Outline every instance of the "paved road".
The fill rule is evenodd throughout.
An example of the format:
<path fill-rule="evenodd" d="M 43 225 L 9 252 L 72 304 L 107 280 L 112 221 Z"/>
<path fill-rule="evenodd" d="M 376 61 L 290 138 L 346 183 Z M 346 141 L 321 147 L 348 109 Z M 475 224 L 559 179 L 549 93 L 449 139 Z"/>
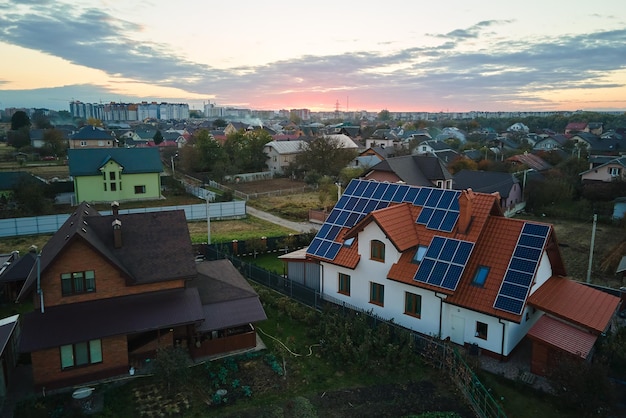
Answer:
<path fill-rule="evenodd" d="M 292 229 L 301 233 L 305 233 L 310 232 L 313 230 L 317 231 L 322 226 L 319 224 L 308 222 L 294 222 L 283 219 L 274 215 L 254 208 L 246 204 L 246 212 L 250 215 L 284 227 Z"/>

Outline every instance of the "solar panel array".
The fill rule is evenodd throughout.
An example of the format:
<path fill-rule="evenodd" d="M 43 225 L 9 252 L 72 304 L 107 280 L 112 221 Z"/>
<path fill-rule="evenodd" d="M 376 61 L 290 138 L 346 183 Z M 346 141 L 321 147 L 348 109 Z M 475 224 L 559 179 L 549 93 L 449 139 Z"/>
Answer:
<path fill-rule="evenodd" d="M 401 203 L 406 202 L 423 207 L 417 222 L 426 225 L 427 228 L 450 232 L 458 220 L 459 212 L 458 198 L 460 191 L 410 186 L 402 184 L 353 179 L 350 183 L 328 217 L 326 221 L 309 246 L 307 253 L 326 259 L 334 260 L 343 244 L 334 241 L 343 227 L 352 227 L 370 212 L 387 207 L 391 203 Z"/>
<path fill-rule="evenodd" d="M 474 247 L 474 243 L 445 237 L 435 236 L 432 240 L 422 261 L 415 275 L 414 279 L 418 281 L 454 291 L 459 283 L 462 273 Z"/>
<path fill-rule="evenodd" d="M 451 232 L 457 222 L 459 215 L 459 208 L 458 197 L 461 191 L 439 189 L 421 188 L 414 202 L 417 206 L 423 206 L 422 210 L 416 221 L 417 223 L 425 225 L 427 228 L 446 232 Z"/>
<path fill-rule="evenodd" d="M 495 308 L 519 315 L 521 314 L 540 260 L 549 230 L 549 226 L 530 223 L 525 223 L 519 238 L 494 304 Z"/>

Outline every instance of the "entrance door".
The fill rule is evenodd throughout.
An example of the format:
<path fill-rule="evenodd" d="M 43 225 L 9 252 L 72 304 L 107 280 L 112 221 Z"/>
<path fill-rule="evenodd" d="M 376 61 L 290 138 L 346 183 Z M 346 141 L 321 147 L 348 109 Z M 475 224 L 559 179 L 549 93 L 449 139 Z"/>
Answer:
<path fill-rule="evenodd" d="M 462 346 L 464 343 L 465 319 L 460 316 L 451 315 L 451 328 L 450 337 L 451 341 Z"/>

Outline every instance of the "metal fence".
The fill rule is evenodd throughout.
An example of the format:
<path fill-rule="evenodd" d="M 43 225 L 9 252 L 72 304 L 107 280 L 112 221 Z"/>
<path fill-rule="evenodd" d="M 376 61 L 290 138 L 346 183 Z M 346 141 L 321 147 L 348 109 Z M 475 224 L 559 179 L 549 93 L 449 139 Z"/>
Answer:
<path fill-rule="evenodd" d="M 32 217 L 0 219 L 0 237 L 5 237 L 44 234 L 55 233 L 68 218 L 70 214 L 61 214 L 57 215 L 51 215 Z M 120 214 L 156 212 L 175 210 L 183 210 L 188 221 L 201 220 L 207 220 L 207 203 L 200 203 L 202 204 L 189 205 L 154 207 L 129 209 L 119 210 Z M 208 208 L 211 219 L 229 219 L 246 217 L 246 202 L 242 201 L 226 202 L 210 203 Z M 111 210 L 99 212 L 103 215 L 111 215 Z"/>
<path fill-rule="evenodd" d="M 416 353 L 422 357 L 425 363 L 444 371 L 457 386 L 479 418 L 506 418 L 506 414 L 499 403 L 491 395 L 488 389 L 484 386 L 460 353 L 457 348 L 437 338 L 426 336 L 401 327 L 393 322 L 391 318 L 385 318 L 375 315 L 363 309 L 322 294 L 313 289 L 292 281 L 281 275 L 268 271 L 253 264 L 245 262 L 239 258 L 221 251 L 217 246 L 205 245 L 203 249 L 205 258 L 211 260 L 227 258 L 246 278 L 276 291 L 295 300 L 315 309 L 320 310 L 330 305 L 345 311 L 355 311 L 370 316 L 369 323 L 373 326 L 380 322 L 384 322 L 391 327 L 400 330 L 409 332 L 414 342 Z"/>

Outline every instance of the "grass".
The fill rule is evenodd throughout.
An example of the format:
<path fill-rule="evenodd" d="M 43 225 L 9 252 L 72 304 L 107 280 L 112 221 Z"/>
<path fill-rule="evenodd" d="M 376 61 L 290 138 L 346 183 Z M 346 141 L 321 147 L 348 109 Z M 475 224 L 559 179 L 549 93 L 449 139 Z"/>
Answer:
<path fill-rule="evenodd" d="M 285 263 L 277 257 L 282 253 L 266 253 L 264 254 L 260 254 L 255 257 L 251 256 L 239 257 L 244 261 L 256 265 L 268 271 L 273 272 L 277 274 L 285 274 Z"/>
<path fill-rule="evenodd" d="M 485 372 L 480 372 L 479 378 L 485 387 L 489 388 L 496 400 L 500 399 L 502 407 L 504 408 L 508 418 L 532 418 L 536 417 L 555 418 L 564 418 L 576 416 L 575 411 L 564 411 L 556 405 L 556 399 L 551 395 L 537 391 L 521 382 L 512 381 L 496 375 Z"/>
<path fill-rule="evenodd" d="M 212 244 L 230 242 L 233 240 L 246 240 L 255 238 L 268 237 L 279 237 L 287 235 L 298 232 L 251 216 L 247 216 L 246 218 L 238 220 L 231 220 L 211 221 L 211 240 Z M 207 223 L 202 221 L 188 223 L 191 238 L 193 243 L 206 243 L 208 234 L 207 227 Z"/>

